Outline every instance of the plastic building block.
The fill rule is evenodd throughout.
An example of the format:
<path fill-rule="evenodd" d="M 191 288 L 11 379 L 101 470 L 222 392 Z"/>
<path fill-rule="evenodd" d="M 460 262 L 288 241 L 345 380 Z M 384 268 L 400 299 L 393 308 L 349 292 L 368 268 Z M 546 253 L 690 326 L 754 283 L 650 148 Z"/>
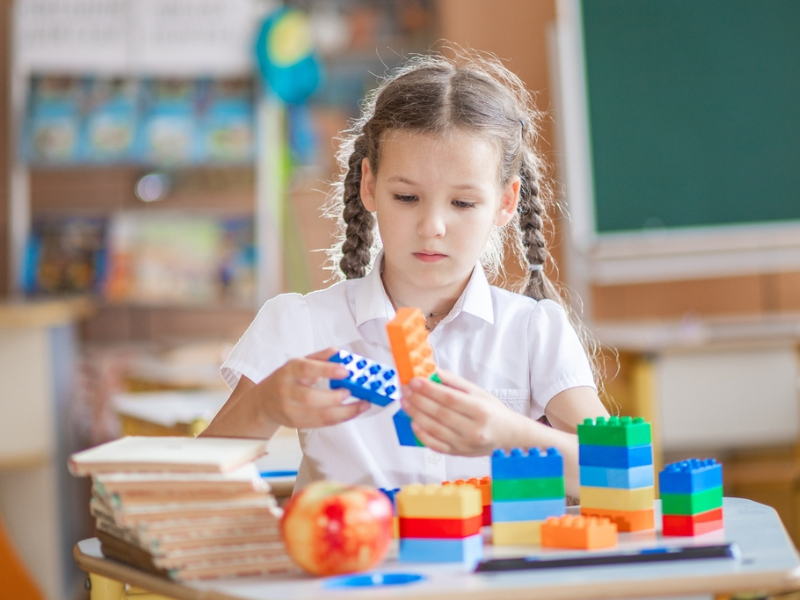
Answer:
<path fill-rule="evenodd" d="M 578 549 L 584 549 L 588 550 L 613 547 L 617 545 L 618 539 L 616 525 L 607 518 L 564 515 L 565 516 L 548 518 L 541 526 L 541 546 L 548 547 Z"/>
<path fill-rule="evenodd" d="M 482 522 L 483 526 L 491 526 L 493 522 L 492 515 L 492 505 L 488 504 L 483 506 L 482 518 Z"/>
<path fill-rule="evenodd" d="M 482 495 L 482 503 L 484 507 L 491 504 L 492 500 L 492 480 L 490 476 L 485 476 L 480 479 L 475 478 L 471 478 L 467 480 L 459 479 L 452 481 L 447 481 L 443 482 L 443 485 L 471 485 L 479 489 Z"/>
<path fill-rule="evenodd" d="M 628 469 L 619 469 L 602 467 L 580 466 L 580 482 L 581 486 L 602 487 L 624 489 L 630 489 L 644 487 L 652 487 L 654 483 L 654 469 L 651 464 L 639 467 L 632 467 Z"/>
<path fill-rule="evenodd" d="M 483 508 L 482 519 L 482 526 L 488 526 L 492 524 L 492 513 L 491 509 L 492 497 L 492 479 L 488 476 L 484 476 L 479 480 L 476 478 L 471 478 L 467 480 L 460 479 L 453 481 L 445 481 L 442 485 L 471 485 L 477 488 L 481 491 Z"/>
<path fill-rule="evenodd" d="M 507 545 L 539 545 L 541 541 L 541 526 L 544 521 L 513 521 L 511 522 L 503 522 L 493 523 L 492 528 L 492 542 L 494 546 Z"/>
<path fill-rule="evenodd" d="M 499 522 L 526 521 L 541 521 L 550 516 L 559 516 L 565 513 L 566 507 L 566 502 L 564 497 L 559 499 L 530 500 L 510 501 L 501 501 L 493 502 L 492 507 L 492 515 L 493 525 Z"/>
<path fill-rule="evenodd" d="M 652 530 L 655 528 L 655 516 L 653 508 L 636 511 L 630 511 L 608 510 L 585 507 L 581 506 L 581 514 L 585 516 L 590 516 L 605 517 L 611 520 L 617 527 L 618 531 L 623 532 L 630 532 Z"/>
<path fill-rule="evenodd" d="M 721 486 L 692 494 L 681 494 L 661 493 L 662 509 L 662 514 L 683 515 L 692 515 L 712 510 L 721 507 L 723 503 L 723 489 Z"/>
<path fill-rule="evenodd" d="M 713 488 L 721 487 L 723 483 L 722 474 L 722 466 L 713 459 L 691 459 L 666 465 L 659 475 L 659 485 L 661 493 L 690 494 Z"/>
<path fill-rule="evenodd" d="M 482 516 L 481 492 L 472 486 L 445 486 L 438 484 L 410 484 L 403 487 L 395 496 L 397 507 L 398 517 L 405 518 L 454 519 L 464 519 L 477 516 Z"/>
<path fill-rule="evenodd" d="M 405 562 L 460 562 L 473 566 L 483 558 L 483 538 L 481 534 L 458 539 L 434 539 L 412 538 L 401 538 L 399 542 L 399 560 Z"/>
<path fill-rule="evenodd" d="M 599 416 L 596 420 L 589 418 L 577 426 L 578 439 L 580 444 L 611 446 L 638 446 L 651 444 L 651 425 L 639 417 L 634 418 L 613 416 L 608 419 Z"/>
<path fill-rule="evenodd" d="M 347 388 L 353 396 L 381 406 L 385 406 L 399 398 L 399 386 L 395 370 L 359 355 L 340 350 L 328 360 L 342 364 L 350 373 L 348 377 L 340 379 L 330 379 L 330 389 Z"/>
<path fill-rule="evenodd" d="M 580 503 L 582 507 L 626 511 L 633 511 L 649 509 L 653 508 L 655 495 L 653 487 L 629 489 L 623 489 L 581 486 L 579 491 L 580 497 Z"/>
<path fill-rule="evenodd" d="M 550 499 L 561 498 L 565 497 L 564 477 L 544 477 L 542 478 L 514 479 L 499 479 L 492 482 L 492 497 L 494 501 L 507 500 Z"/>
<path fill-rule="evenodd" d="M 524 451 L 516 447 L 509 453 L 499 449 L 494 451 L 491 458 L 492 477 L 493 481 L 500 479 L 522 479 L 548 477 L 563 477 L 563 459 L 556 448 L 549 448 L 545 450 L 534 448 Z"/>
<path fill-rule="evenodd" d="M 402 446 L 410 446 L 423 447 L 423 444 L 418 440 L 411 427 L 411 420 L 407 413 L 401 408 L 393 417 L 393 421 L 398 438 L 399 444 Z"/>
<path fill-rule="evenodd" d="M 579 465 L 623 469 L 653 464 L 652 445 L 630 446 L 626 447 L 618 446 L 607 446 L 579 444 Z"/>
<path fill-rule="evenodd" d="M 400 538 L 462 538 L 480 533 L 482 525 L 482 515 L 477 515 L 466 519 L 443 519 L 409 518 L 404 517 L 399 519 L 399 530 Z"/>
<path fill-rule="evenodd" d="M 723 508 L 718 508 L 713 510 L 693 515 L 663 515 L 662 524 L 662 534 L 666 536 L 696 536 L 723 528 Z"/>
<path fill-rule="evenodd" d="M 396 315 L 386 326 L 392 352 L 399 376 L 400 384 L 405 385 L 415 376 L 429 378 L 435 373 L 436 366 L 433 360 L 433 351 L 428 341 L 428 332 L 426 328 L 425 319 L 420 309 L 416 308 L 401 307 L 397 310 Z"/>

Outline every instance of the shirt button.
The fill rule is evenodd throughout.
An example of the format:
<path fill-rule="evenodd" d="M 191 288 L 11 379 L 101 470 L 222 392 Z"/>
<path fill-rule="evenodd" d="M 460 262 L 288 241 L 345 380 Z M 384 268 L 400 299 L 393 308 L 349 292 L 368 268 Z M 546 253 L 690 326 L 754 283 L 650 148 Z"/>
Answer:
<path fill-rule="evenodd" d="M 436 464 L 440 461 L 441 457 L 441 455 L 437 454 L 430 454 L 428 458 L 428 462 L 431 464 Z"/>

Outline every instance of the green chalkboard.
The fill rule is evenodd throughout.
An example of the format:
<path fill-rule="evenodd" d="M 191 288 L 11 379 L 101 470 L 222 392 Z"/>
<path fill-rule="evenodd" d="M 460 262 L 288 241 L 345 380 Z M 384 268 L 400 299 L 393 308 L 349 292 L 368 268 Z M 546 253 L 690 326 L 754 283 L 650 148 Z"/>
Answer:
<path fill-rule="evenodd" d="M 595 228 L 598 233 L 630 232 L 652 227 L 660 229 L 800 220 L 800 0 L 582 0 L 590 142 L 595 191 Z"/>

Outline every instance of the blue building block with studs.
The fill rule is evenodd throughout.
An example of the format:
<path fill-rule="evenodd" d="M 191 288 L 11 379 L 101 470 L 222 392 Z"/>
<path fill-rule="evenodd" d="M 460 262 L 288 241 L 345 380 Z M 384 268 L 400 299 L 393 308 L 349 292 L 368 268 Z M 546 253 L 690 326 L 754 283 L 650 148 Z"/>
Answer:
<path fill-rule="evenodd" d="M 392 368 L 359 355 L 340 350 L 328 361 L 342 364 L 350 373 L 348 377 L 341 379 L 330 379 L 330 389 L 347 388 L 353 396 L 380 406 L 385 406 L 399 398 L 399 384 L 396 371 Z"/>
<path fill-rule="evenodd" d="M 537 448 L 532 448 L 527 451 L 516 448 L 511 450 L 510 454 L 500 449 L 494 451 L 491 458 L 491 469 L 492 479 L 519 479 L 553 477 L 563 477 L 563 461 L 562 457 L 556 448 L 548 448 L 544 450 Z"/>
<path fill-rule="evenodd" d="M 666 465 L 659 475 L 659 485 L 661 493 L 676 494 L 692 494 L 705 491 L 714 488 L 718 488 L 723 485 L 722 470 L 722 465 L 714 459 L 698 459 L 695 458 Z"/>
<path fill-rule="evenodd" d="M 494 501 L 492 504 L 492 519 L 493 523 L 506 522 L 529 521 L 542 521 L 551 516 L 563 516 L 566 512 L 566 502 L 565 498 L 554 499 L 507 501 Z"/>
<path fill-rule="evenodd" d="M 653 464 L 652 444 L 637 446 L 604 446 L 579 444 L 579 465 L 620 469 L 625 469 Z"/>
<path fill-rule="evenodd" d="M 654 470 L 652 465 L 646 465 L 627 469 L 586 466 L 580 466 L 580 485 L 584 486 L 623 489 L 633 489 L 643 487 L 652 487 L 654 483 Z"/>
<path fill-rule="evenodd" d="M 401 446 L 408 446 L 423 447 L 423 444 L 418 440 L 411 427 L 411 419 L 402 407 L 393 417 L 393 420 L 398 439 Z"/>
<path fill-rule="evenodd" d="M 399 560 L 405 562 L 458 562 L 473 566 L 483 558 L 483 537 L 480 533 L 463 538 L 401 538 L 399 542 Z"/>

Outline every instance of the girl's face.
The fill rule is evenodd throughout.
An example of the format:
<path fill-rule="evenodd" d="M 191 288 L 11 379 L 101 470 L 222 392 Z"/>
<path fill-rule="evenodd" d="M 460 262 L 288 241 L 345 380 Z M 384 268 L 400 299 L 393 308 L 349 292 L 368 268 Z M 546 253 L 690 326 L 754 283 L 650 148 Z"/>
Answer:
<path fill-rule="evenodd" d="M 386 133 L 382 141 L 380 170 L 375 174 L 366 158 L 362 164 L 361 196 L 364 206 L 376 215 L 385 256 L 385 277 L 394 293 L 399 295 L 401 287 L 410 294 L 414 289 L 429 291 L 437 288 L 459 295 L 484 250 L 493 227 L 507 225 L 516 211 L 520 180 L 516 178 L 503 187 L 499 182 L 499 152 L 492 144 L 473 134 L 455 130 L 443 136 L 394 130 Z"/>

